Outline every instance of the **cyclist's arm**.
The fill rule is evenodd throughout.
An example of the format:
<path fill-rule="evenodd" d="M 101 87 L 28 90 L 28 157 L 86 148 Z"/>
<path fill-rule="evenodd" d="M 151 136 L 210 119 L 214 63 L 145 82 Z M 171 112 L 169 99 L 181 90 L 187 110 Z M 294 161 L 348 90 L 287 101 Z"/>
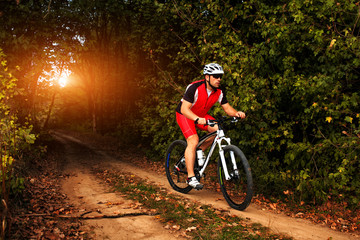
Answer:
<path fill-rule="evenodd" d="M 199 124 L 203 124 L 202 125 L 206 124 L 206 120 L 205 118 L 201 118 L 191 111 L 191 109 L 192 103 L 185 100 L 183 100 L 182 103 L 181 108 L 181 112 L 184 116 L 193 121 L 194 121 L 198 118 L 200 119 L 196 122 Z"/>
<path fill-rule="evenodd" d="M 234 117 L 245 118 L 246 116 L 244 112 L 235 110 L 229 103 L 226 103 L 221 105 L 226 114 L 232 117 Z"/>

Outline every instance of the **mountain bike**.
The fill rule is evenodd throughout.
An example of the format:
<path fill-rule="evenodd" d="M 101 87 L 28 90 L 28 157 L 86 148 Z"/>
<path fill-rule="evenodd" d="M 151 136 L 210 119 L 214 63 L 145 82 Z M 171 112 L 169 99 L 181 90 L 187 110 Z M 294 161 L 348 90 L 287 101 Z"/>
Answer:
<path fill-rule="evenodd" d="M 221 191 L 228 204 L 233 208 L 239 210 L 245 210 L 250 204 L 253 194 L 253 183 L 251 169 L 246 157 L 242 151 L 237 146 L 231 145 L 230 138 L 226 137 L 225 134 L 226 123 L 234 124 L 239 120 L 236 118 L 223 117 L 216 120 L 208 120 L 207 124 L 210 126 L 218 125 L 218 130 L 214 132 L 207 134 L 199 139 L 197 150 L 207 139 L 214 137 L 204 163 L 201 167 L 198 163 L 198 156 L 195 162 L 194 172 L 199 182 L 205 175 L 205 171 L 210 161 L 212 155 L 217 147 L 219 155 L 217 166 L 217 173 Z M 184 154 L 187 144 L 184 140 L 176 140 L 169 145 L 166 155 L 165 164 L 167 179 L 174 190 L 183 193 L 187 193 L 194 188 L 187 184 L 187 172 Z"/>

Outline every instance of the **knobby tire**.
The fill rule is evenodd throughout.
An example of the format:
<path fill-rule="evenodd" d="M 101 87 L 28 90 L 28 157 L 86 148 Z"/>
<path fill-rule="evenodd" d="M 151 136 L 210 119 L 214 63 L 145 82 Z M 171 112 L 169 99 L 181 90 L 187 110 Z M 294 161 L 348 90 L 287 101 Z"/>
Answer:
<path fill-rule="evenodd" d="M 166 175 L 169 182 L 172 188 L 177 191 L 183 193 L 188 193 L 193 188 L 187 184 L 187 172 L 185 162 L 181 163 L 181 159 L 183 159 L 185 150 L 187 145 L 186 141 L 181 140 L 177 140 L 172 142 L 169 147 L 166 154 L 165 161 L 165 165 Z"/>
<path fill-rule="evenodd" d="M 242 151 L 237 147 L 232 145 L 228 145 L 223 148 L 228 171 L 233 177 L 229 180 L 225 179 L 224 171 L 220 157 L 218 163 L 218 177 L 221 191 L 225 199 L 229 205 L 233 208 L 241 211 L 246 209 L 249 205 L 251 201 L 253 194 L 253 183 L 250 165 Z M 237 174 L 232 170 L 233 168 L 230 156 L 230 152 L 234 152 L 239 174 Z"/>

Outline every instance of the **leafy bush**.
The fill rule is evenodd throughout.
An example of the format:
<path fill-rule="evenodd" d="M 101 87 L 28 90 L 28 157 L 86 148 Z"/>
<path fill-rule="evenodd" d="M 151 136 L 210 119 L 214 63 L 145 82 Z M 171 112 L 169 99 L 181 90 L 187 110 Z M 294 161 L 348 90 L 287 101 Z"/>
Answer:
<path fill-rule="evenodd" d="M 1 64 L 0 69 L 0 157 L 1 161 L 0 170 L 0 183 L 1 187 L 0 190 L 1 202 L 0 209 L 2 218 L 1 219 L 1 238 L 5 240 L 5 234 L 8 210 L 9 206 L 9 198 L 11 195 L 19 193 L 23 188 L 24 179 L 15 175 L 14 172 L 14 165 L 21 157 L 22 152 L 29 147 L 30 144 L 34 143 L 35 139 L 35 135 L 31 134 L 32 126 L 20 126 L 17 122 L 16 113 L 12 112 L 11 101 L 14 95 L 17 94 L 16 84 L 16 80 L 6 66 L 5 57 L 0 48 L 0 60 Z"/>
<path fill-rule="evenodd" d="M 143 135 L 152 137 L 152 148 L 162 155 L 170 141 L 181 136 L 174 117 L 176 104 L 181 99 L 181 93 L 188 83 L 200 77 L 201 66 L 212 61 L 222 64 L 225 70 L 225 76 L 221 83 L 226 87 L 228 99 L 235 108 L 245 111 L 248 117 L 238 132 L 232 133 L 233 143 L 238 145 L 244 150 L 250 161 L 259 193 L 282 195 L 283 191 L 292 190 L 295 200 L 319 203 L 330 198 L 341 200 L 348 199 L 353 206 L 357 206 L 360 200 L 359 177 L 360 136 L 359 131 L 359 101 L 360 81 L 358 72 L 360 67 L 359 57 L 360 53 L 359 28 L 357 24 L 358 4 L 354 2 L 335 2 L 323 0 L 318 2 L 308 1 L 282 1 L 278 2 L 246 1 L 239 3 L 232 1 L 197 1 L 193 4 L 179 2 L 174 6 L 162 5 L 158 19 L 166 19 L 164 25 L 169 24 L 178 39 L 174 40 L 171 35 L 164 34 L 161 41 L 167 41 L 167 46 L 162 45 L 155 39 L 146 39 L 151 50 L 151 59 L 162 69 L 166 69 L 166 76 L 156 71 L 147 75 L 145 83 L 150 92 L 142 107 L 147 116 L 142 126 Z M 182 47 L 168 43 L 180 39 L 184 43 Z M 169 15 L 163 11 L 167 6 L 173 14 Z M 172 22 L 180 18 L 182 23 L 177 25 Z M 212 114 L 221 112 L 217 106 Z M 154 86 L 155 92 L 150 90 Z"/>

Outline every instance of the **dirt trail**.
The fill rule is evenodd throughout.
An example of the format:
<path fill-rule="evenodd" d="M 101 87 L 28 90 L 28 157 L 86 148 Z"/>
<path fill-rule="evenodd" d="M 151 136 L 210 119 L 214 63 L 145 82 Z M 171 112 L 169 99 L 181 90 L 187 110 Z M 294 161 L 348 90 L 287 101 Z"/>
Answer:
<path fill-rule="evenodd" d="M 91 230 L 90 236 L 95 239 L 117 239 L 115 240 L 148 239 L 164 240 L 173 239 L 182 239 L 178 236 L 170 231 L 165 229 L 161 222 L 156 221 L 155 217 L 144 211 L 139 204 L 124 198 L 119 194 L 108 192 L 108 190 L 91 172 L 91 167 L 97 164 L 104 164 L 111 168 L 111 165 L 107 165 L 109 158 L 105 158 L 90 149 L 85 147 L 62 136 L 56 135 L 56 138 L 65 145 L 65 150 L 64 154 L 65 162 L 62 167 L 63 173 L 69 176 L 62 183 L 62 188 L 72 204 L 78 209 L 80 209 L 80 215 L 88 217 L 94 217 L 95 219 L 84 220 L 86 227 Z M 122 215 L 126 215 L 125 217 L 105 218 L 100 218 L 105 215 L 110 217 Z"/>
<path fill-rule="evenodd" d="M 90 149 L 86 147 L 78 139 L 58 133 L 53 135 L 66 146 L 65 154 L 67 162 L 63 167 L 65 172 L 71 175 L 63 184 L 64 191 L 73 203 L 83 209 L 83 212 L 94 216 L 97 214 L 112 214 L 141 212 L 140 207 L 116 194 L 107 192 L 106 188 L 91 174 L 90 167 L 105 169 L 114 169 L 133 173 L 152 182 L 174 193 L 184 196 L 189 199 L 214 206 L 215 208 L 227 210 L 232 214 L 248 219 L 253 222 L 259 223 L 269 228 L 276 233 L 282 233 L 299 240 L 325 240 L 329 239 L 338 240 L 351 240 L 360 239 L 360 237 L 353 234 L 343 233 L 335 231 L 323 225 L 318 225 L 306 220 L 293 218 L 280 214 L 275 214 L 261 209 L 255 205 L 251 205 L 243 212 L 234 210 L 227 205 L 221 194 L 212 192 L 206 190 L 200 191 L 191 191 L 189 194 L 185 195 L 173 191 L 169 185 L 165 176 L 160 175 L 147 169 L 141 169 L 131 164 L 112 157 L 103 152 Z M 87 220 L 87 224 L 92 227 L 95 234 L 101 239 L 176 239 L 181 238 L 163 227 L 160 223 L 155 220 L 154 216 L 137 216 L 122 218 L 91 220 Z"/>

